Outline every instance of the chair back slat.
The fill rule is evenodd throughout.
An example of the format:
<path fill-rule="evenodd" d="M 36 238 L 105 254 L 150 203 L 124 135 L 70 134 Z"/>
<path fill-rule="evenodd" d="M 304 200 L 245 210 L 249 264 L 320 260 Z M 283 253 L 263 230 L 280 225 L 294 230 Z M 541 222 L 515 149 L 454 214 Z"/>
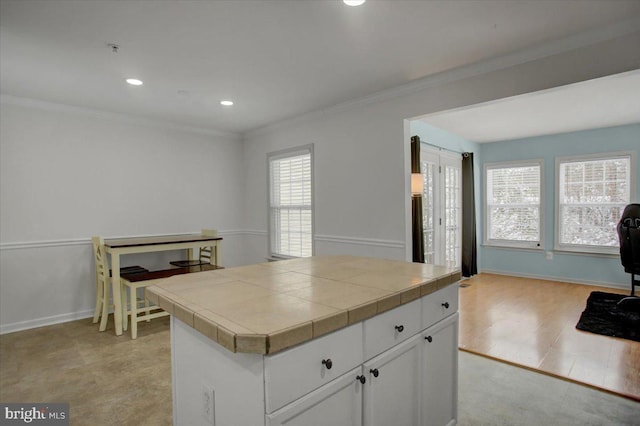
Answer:
<path fill-rule="evenodd" d="M 109 274 L 109 270 L 107 264 L 107 257 L 105 252 L 104 241 L 102 237 L 96 236 L 97 237 L 92 237 L 92 241 L 96 267 L 96 274 L 97 280 L 103 283 L 108 281 Z"/>
<path fill-rule="evenodd" d="M 205 263 L 212 264 L 215 259 L 213 251 L 215 248 L 211 246 L 205 247 L 200 247 L 199 252 L 199 259 L 200 263 Z M 216 229 L 202 229 L 202 236 L 218 237 L 218 233 Z"/>

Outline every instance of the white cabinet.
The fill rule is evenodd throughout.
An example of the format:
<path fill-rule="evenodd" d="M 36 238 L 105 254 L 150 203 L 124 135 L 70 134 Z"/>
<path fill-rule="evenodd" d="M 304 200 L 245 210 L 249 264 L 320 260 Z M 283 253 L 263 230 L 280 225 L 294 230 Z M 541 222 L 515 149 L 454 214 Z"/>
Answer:
<path fill-rule="evenodd" d="M 425 327 L 421 327 L 421 300 L 414 301 L 378 315 L 364 321 L 364 355 L 367 360 L 398 344 L 420 332 Z"/>
<path fill-rule="evenodd" d="M 360 426 L 362 409 L 362 384 L 355 378 L 360 375 L 361 369 L 357 368 L 347 373 L 303 397 L 267 416 L 267 426 L 323 426 L 327 425 L 338 426 Z"/>
<path fill-rule="evenodd" d="M 329 382 L 339 377 L 346 372 L 361 365 L 364 360 L 363 355 L 363 336 L 361 324 L 355 324 L 339 331 L 326 335 L 290 349 L 264 358 L 266 410 L 270 413 Z"/>
<path fill-rule="evenodd" d="M 422 340 L 420 335 L 414 335 L 412 338 L 390 349 L 379 356 L 364 364 L 363 373 L 367 379 L 363 392 L 364 426 L 412 426 L 419 425 L 420 411 L 420 378 L 421 356 L 420 356 Z"/>
<path fill-rule="evenodd" d="M 453 426 L 457 417 L 457 395 L 458 285 L 454 284 L 419 299 L 355 324 L 273 355 L 232 353 L 173 316 L 171 322 L 174 404 L 174 424 L 178 426 L 208 425 L 265 426 Z M 203 415 L 203 395 L 212 396 L 214 403 L 214 421 Z"/>
<path fill-rule="evenodd" d="M 423 298 L 364 321 L 363 326 L 365 361 L 359 369 L 353 370 L 306 396 L 294 401 L 268 416 L 267 425 L 349 425 L 356 424 L 366 426 L 453 426 L 457 418 L 458 303 L 457 284 L 438 291 Z M 294 380 L 305 381 L 306 372 L 295 373 L 297 365 L 305 365 L 299 360 L 294 363 L 293 352 L 285 352 L 280 357 L 276 355 L 272 358 L 284 367 L 288 365 L 291 373 L 278 372 Z M 339 337 L 340 342 L 361 342 L 354 330 L 347 331 L 349 337 Z M 303 344 L 305 358 L 313 359 L 313 365 L 318 364 L 320 354 L 328 353 L 326 348 L 319 354 L 308 353 Z M 362 423 L 352 423 L 358 417 L 350 410 L 358 405 L 358 397 L 362 408 Z M 336 358 L 345 351 L 334 351 L 332 357 Z M 348 352 L 355 352 L 356 356 L 363 355 L 352 347 Z M 267 388 L 267 408 L 269 405 L 269 392 Z M 350 363 L 354 362 L 356 358 L 350 357 Z"/>
<path fill-rule="evenodd" d="M 422 329 L 427 328 L 441 320 L 457 312 L 458 310 L 458 285 L 451 285 L 425 296 L 421 299 L 422 303 Z"/>
<path fill-rule="evenodd" d="M 457 418 L 458 351 L 458 312 L 421 333 L 422 349 L 421 361 L 422 365 L 422 426 L 436 426 L 455 425 Z"/>

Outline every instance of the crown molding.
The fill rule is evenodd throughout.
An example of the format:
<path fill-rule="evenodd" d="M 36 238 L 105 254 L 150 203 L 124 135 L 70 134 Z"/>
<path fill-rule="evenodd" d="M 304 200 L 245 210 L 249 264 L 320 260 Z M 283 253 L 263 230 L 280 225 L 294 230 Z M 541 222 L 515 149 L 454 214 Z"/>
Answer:
<path fill-rule="evenodd" d="M 433 74 L 408 83 L 321 109 L 283 120 L 243 133 L 245 139 L 292 125 L 299 122 L 315 118 L 327 113 L 340 112 L 397 97 L 413 94 L 431 88 L 497 71 L 570 51 L 620 37 L 640 31 L 640 17 L 636 17 L 617 24 L 573 35 L 551 42 L 542 44 L 497 57 Z"/>
<path fill-rule="evenodd" d="M 0 93 L 0 104 L 13 105 L 50 111 L 76 114 L 94 118 L 112 120 L 130 124 L 159 128 L 207 136 L 211 136 L 229 139 L 235 142 L 241 142 L 243 137 L 239 134 L 183 125 L 171 122 L 168 122 L 145 118 L 133 115 L 111 112 L 103 110 L 53 102 L 37 99 L 17 96 L 5 93 Z"/>

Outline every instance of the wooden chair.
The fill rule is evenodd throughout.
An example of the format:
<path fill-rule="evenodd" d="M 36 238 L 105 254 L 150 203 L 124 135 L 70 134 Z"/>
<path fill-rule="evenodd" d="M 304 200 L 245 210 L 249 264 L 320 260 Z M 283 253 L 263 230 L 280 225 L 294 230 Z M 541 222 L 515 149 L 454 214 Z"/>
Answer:
<path fill-rule="evenodd" d="M 99 331 L 103 331 L 106 329 L 109 311 L 114 306 L 111 302 L 111 271 L 108 267 L 107 255 L 105 250 L 103 237 L 99 236 L 93 236 L 92 242 L 96 268 L 96 300 L 93 319 L 93 323 L 100 321 Z M 136 265 L 134 266 L 124 267 L 120 269 L 121 274 L 131 274 L 148 272 L 148 269 Z"/>
<path fill-rule="evenodd" d="M 153 275 L 154 271 L 146 274 L 125 274 L 121 276 L 121 283 L 123 287 L 122 296 L 123 294 L 123 330 L 127 331 L 127 318 L 129 318 L 131 323 L 131 339 L 137 339 L 137 324 L 142 321 L 148 322 L 152 319 L 167 316 L 170 314 L 156 305 L 151 305 L 144 295 L 138 297 L 138 289 L 143 289 L 148 286 L 155 284 L 159 279 L 149 279 L 148 275 Z"/>
<path fill-rule="evenodd" d="M 96 304 L 93 319 L 93 323 L 97 323 L 100 319 L 99 331 L 105 331 L 107 324 L 109 309 L 114 306 L 111 302 L 111 274 L 108 266 L 106 253 L 103 238 L 99 236 L 93 236 L 92 241 L 96 267 Z"/>
<path fill-rule="evenodd" d="M 199 247 L 199 258 L 194 260 L 190 259 L 187 260 L 171 261 L 170 264 L 179 267 L 185 267 L 201 265 L 206 264 L 211 264 L 217 266 L 221 265 L 215 265 L 216 254 L 215 252 L 218 248 L 215 246 L 209 246 L 205 247 Z M 202 235 L 204 236 L 217 237 L 218 235 L 217 230 L 213 229 L 202 229 Z"/>

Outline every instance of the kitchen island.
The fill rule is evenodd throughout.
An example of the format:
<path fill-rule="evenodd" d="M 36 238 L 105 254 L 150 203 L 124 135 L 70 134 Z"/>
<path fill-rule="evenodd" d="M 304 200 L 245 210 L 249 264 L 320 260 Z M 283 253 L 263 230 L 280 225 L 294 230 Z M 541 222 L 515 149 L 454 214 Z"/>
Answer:
<path fill-rule="evenodd" d="M 316 256 L 185 275 L 168 278 L 146 289 L 147 297 L 172 315 L 171 324 L 174 425 L 256 426 L 261 425 L 408 425 L 455 425 L 457 413 L 458 270 L 400 261 L 348 256 Z"/>

